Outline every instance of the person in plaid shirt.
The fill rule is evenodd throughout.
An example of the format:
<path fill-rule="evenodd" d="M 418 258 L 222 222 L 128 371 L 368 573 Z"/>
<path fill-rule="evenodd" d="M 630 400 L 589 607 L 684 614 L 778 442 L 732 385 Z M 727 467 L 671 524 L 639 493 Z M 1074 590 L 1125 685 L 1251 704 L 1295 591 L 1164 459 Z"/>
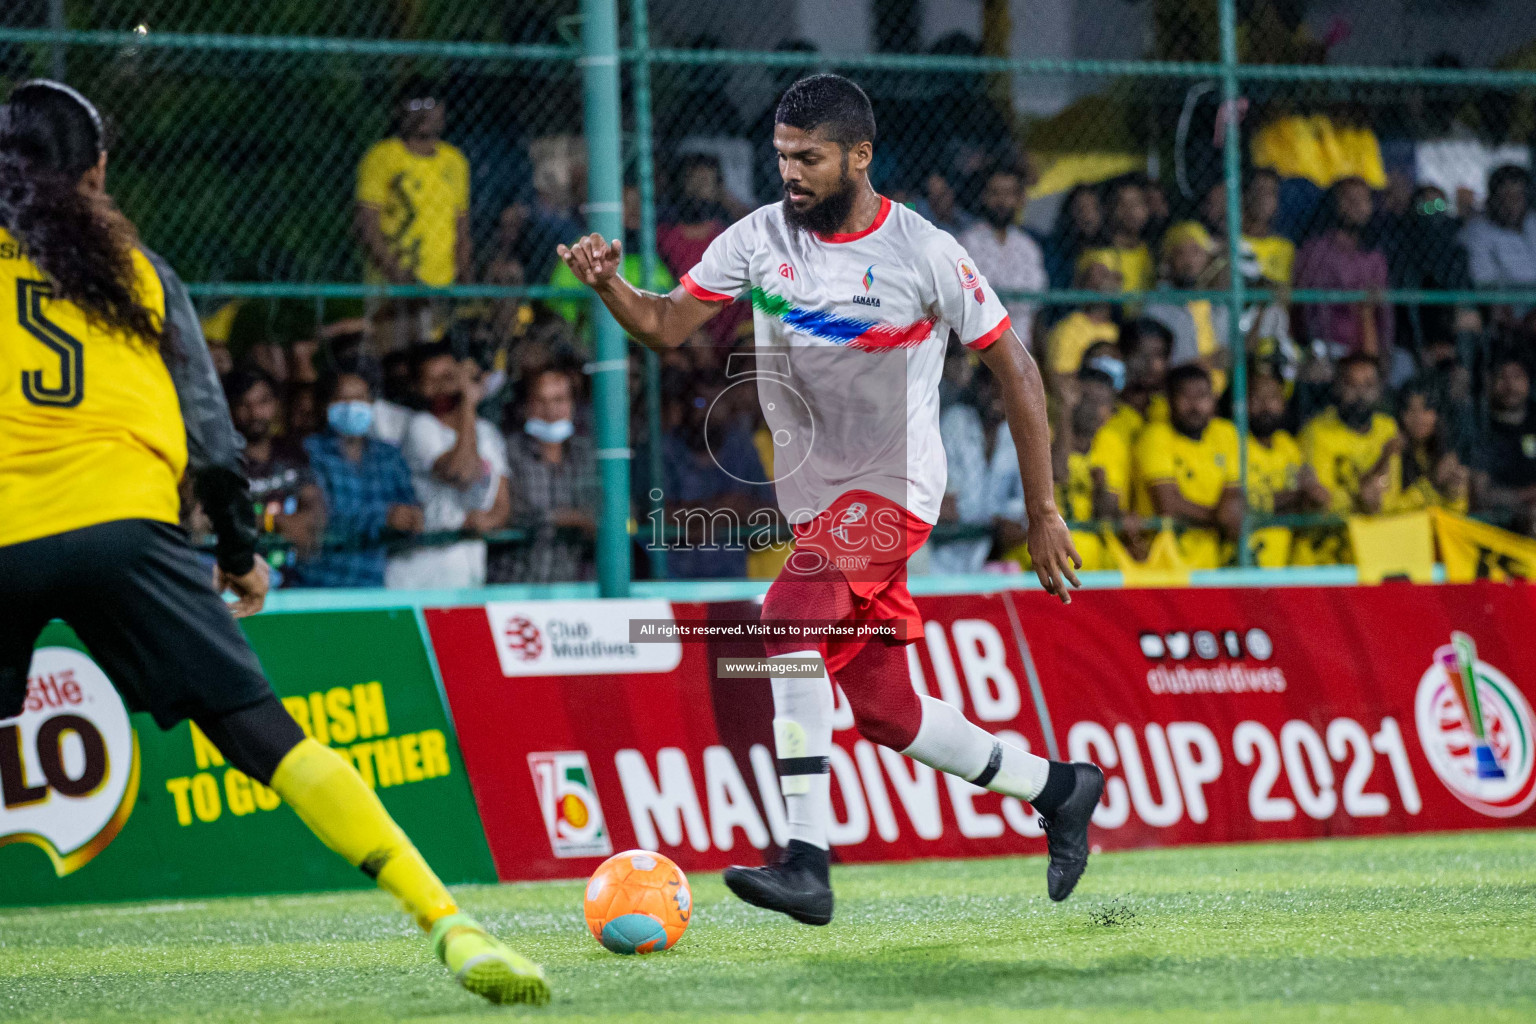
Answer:
<path fill-rule="evenodd" d="M 386 558 L 385 538 L 390 534 L 419 534 L 424 524 L 423 511 L 416 499 L 410 472 L 399 449 L 370 437 L 373 413 L 373 388 L 359 366 L 346 366 L 322 383 L 322 396 L 326 402 L 328 430 L 305 441 L 313 472 L 324 494 L 329 511 L 323 550 L 301 565 L 304 584 L 323 587 L 383 587 Z"/>
<path fill-rule="evenodd" d="M 528 530 L 531 543 L 499 551 L 491 561 L 489 577 L 492 583 L 524 582 L 543 583 L 590 579 L 593 575 L 592 544 L 596 529 L 594 511 L 600 499 L 592 440 L 574 426 L 573 381 L 562 368 L 547 367 L 532 373 L 527 391 L 523 430 L 510 433 L 507 439 L 508 475 L 519 482 L 513 493 L 512 521 Z"/>

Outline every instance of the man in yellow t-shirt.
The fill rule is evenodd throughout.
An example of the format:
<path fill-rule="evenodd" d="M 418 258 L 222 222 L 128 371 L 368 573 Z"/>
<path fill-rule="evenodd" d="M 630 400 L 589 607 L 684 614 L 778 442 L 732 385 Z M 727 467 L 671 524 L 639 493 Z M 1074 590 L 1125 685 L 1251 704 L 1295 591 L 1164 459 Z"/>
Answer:
<path fill-rule="evenodd" d="M 1334 385 L 1335 404 L 1311 420 L 1302 431 L 1301 444 L 1305 458 L 1329 496 L 1328 510 L 1339 515 L 1380 513 L 1385 495 L 1395 489 L 1392 471 L 1397 464 L 1391 457 L 1402 449 L 1395 419 L 1375 410 L 1382 397 L 1380 373 L 1374 358 L 1358 353 L 1339 362 Z M 1297 564 L 1336 564 L 1352 560 L 1346 532 L 1337 527 L 1297 540 Z"/>
<path fill-rule="evenodd" d="M 1150 211 L 1144 187 L 1135 177 L 1128 176 L 1118 180 L 1110 186 L 1106 200 L 1108 210 L 1105 243 L 1088 249 L 1079 259 L 1077 266 L 1080 271 L 1088 261 L 1107 261 L 1120 276 L 1123 291 L 1146 291 L 1155 284 L 1155 263 L 1143 235 L 1150 217 Z"/>
<path fill-rule="evenodd" d="M 1286 406 L 1283 382 L 1272 373 L 1252 374 L 1248 400 L 1249 418 L 1248 459 L 1248 507 L 1258 514 L 1285 514 L 1303 512 L 1328 506 L 1329 496 L 1305 461 L 1301 448 L 1289 432 L 1281 428 Z M 1261 526 L 1250 533 L 1249 544 L 1256 565 L 1266 568 L 1290 565 L 1293 536 L 1291 529 L 1281 526 Z"/>
<path fill-rule="evenodd" d="M 1223 561 L 1223 541 L 1237 538 L 1243 513 L 1237 432 L 1231 421 L 1214 417 L 1216 401 L 1208 371 L 1194 363 L 1171 370 L 1168 379 L 1170 422 L 1149 424 L 1142 430 L 1135 446 L 1136 510 L 1139 515 L 1171 517 L 1186 526 L 1179 538 L 1180 555 L 1190 568 L 1217 568 Z"/>
<path fill-rule="evenodd" d="M 1057 480 L 1057 501 L 1066 518 L 1073 523 L 1116 518 L 1122 513 L 1128 493 L 1130 472 L 1130 451 L 1119 433 L 1105 428 L 1116 399 L 1112 379 L 1100 370 L 1084 369 L 1076 376 L 1077 398 L 1069 421 L 1070 429 L 1058 433 L 1058 473 L 1064 468 L 1066 476 Z M 1115 568 L 1102 539 L 1102 530 L 1074 530 L 1072 535 L 1085 569 L 1110 569 Z"/>
<path fill-rule="evenodd" d="M 1143 318 L 1125 325 L 1120 332 L 1120 352 L 1125 365 L 1125 384 L 1120 396 L 1121 400 L 1105 427 L 1119 433 L 1127 450 L 1132 450 L 1141 431 L 1148 422 L 1166 422 L 1168 418 L 1168 401 L 1165 391 L 1173 338 L 1168 328 L 1160 322 Z"/>
<path fill-rule="evenodd" d="M 358 167 L 355 197 L 357 230 L 364 247 L 370 280 L 444 287 L 471 279 L 471 247 L 468 222 L 469 202 L 469 164 L 460 150 L 441 139 L 446 121 L 444 104 L 427 87 L 417 85 L 406 90 L 397 112 L 398 134 L 378 142 L 368 150 Z"/>

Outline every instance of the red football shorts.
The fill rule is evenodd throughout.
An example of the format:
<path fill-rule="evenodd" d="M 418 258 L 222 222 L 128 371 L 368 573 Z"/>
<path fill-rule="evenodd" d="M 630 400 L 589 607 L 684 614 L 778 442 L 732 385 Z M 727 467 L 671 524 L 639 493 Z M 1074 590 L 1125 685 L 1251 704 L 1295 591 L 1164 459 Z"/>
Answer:
<path fill-rule="evenodd" d="M 907 559 L 924 544 L 933 527 L 894 501 L 869 491 L 855 490 L 844 493 L 812 520 L 793 526 L 797 549 L 785 565 L 780 578 L 817 572 L 828 564 L 840 570 L 852 595 L 852 612 L 846 624 L 889 622 L 895 626 L 897 643 L 914 643 L 922 634 L 922 619 L 906 584 Z M 829 672 L 846 665 L 866 640 L 833 640 L 827 643 L 826 661 Z"/>

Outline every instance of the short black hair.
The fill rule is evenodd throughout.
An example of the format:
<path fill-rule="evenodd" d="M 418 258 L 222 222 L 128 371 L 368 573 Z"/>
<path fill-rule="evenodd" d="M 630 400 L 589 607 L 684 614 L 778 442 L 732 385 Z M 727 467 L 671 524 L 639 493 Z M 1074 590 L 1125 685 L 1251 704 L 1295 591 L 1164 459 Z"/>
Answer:
<path fill-rule="evenodd" d="M 1081 367 L 1076 375 L 1079 384 L 1099 383 L 1115 391 L 1114 379 L 1105 371 L 1090 367 Z"/>
<path fill-rule="evenodd" d="M 456 358 L 456 354 L 451 343 L 447 341 L 419 343 L 410 347 L 409 351 L 411 375 L 413 380 L 418 378 L 424 366 L 430 361 L 445 356 Z"/>
<path fill-rule="evenodd" d="M 251 365 L 239 367 L 233 370 L 224 378 L 223 385 L 227 403 L 232 408 L 240 403 L 247 394 L 259 384 L 266 384 L 275 397 L 280 394 L 277 384 L 272 376 L 258 367 Z"/>
<path fill-rule="evenodd" d="M 869 98 L 857 84 L 837 74 L 821 73 L 798 80 L 785 91 L 777 106 L 775 122 L 810 132 L 819 130 L 829 139 L 836 142 L 845 149 L 864 141 L 874 142 L 876 135 L 875 119 Z"/>
<path fill-rule="evenodd" d="M 1198 363 L 1186 363 L 1173 368 L 1169 371 L 1166 381 L 1166 392 L 1170 399 L 1186 384 L 1198 380 L 1211 384 L 1211 374 L 1206 368 Z"/>
<path fill-rule="evenodd" d="M 320 375 L 316 387 L 317 405 L 322 408 L 330 405 L 339 387 L 342 377 L 355 376 L 367 383 L 371 397 L 378 397 L 382 375 L 380 365 L 368 356 L 359 353 L 339 357 L 332 366 Z"/>
<path fill-rule="evenodd" d="M 1488 183 L 1488 192 L 1490 196 L 1512 181 L 1518 183 L 1524 187 L 1529 188 L 1531 177 L 1529 171 L 1518 165 L 1508 164 L 1500 166 L 1491 172 Z"/>
<path fill-rule="evenodd" d="M 1171 355 L 1174 342 L 1173 334 L 1169 327 L 1160 321 L 1149 317 L 1141 317 L 1121 326 L 1118 343 L 1122 356 L 1128 358 L 1139 349 L 1143 336 L 1150 335 L 1158 337 L 1163 343 L 1166 354 Z"/>

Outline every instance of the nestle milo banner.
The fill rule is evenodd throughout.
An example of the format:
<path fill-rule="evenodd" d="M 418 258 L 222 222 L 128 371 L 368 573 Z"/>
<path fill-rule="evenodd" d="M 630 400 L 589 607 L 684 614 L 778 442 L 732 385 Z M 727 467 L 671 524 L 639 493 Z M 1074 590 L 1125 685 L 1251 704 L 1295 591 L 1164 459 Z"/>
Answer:
<path fill-rule="evenodd" d="M 227 764 L 214 746 L 189 722 L 162 733 L 146 714 L 129 714 L 105 675 L 68 628 L 56 622 L 45 631 L 35 650 L 23 714 L 0 723 L 0 904 L 27 904 L 368 887 L 373 883 L 322 846 L 273 792 Z M 307 733 L 351 761 L 434 867 L 448 882 L 491 881 L 495 876 L 453 732 L 448 723 L 414 613 L 408 610 L 263 615 L 242 623 L 276 690 Z"/>

